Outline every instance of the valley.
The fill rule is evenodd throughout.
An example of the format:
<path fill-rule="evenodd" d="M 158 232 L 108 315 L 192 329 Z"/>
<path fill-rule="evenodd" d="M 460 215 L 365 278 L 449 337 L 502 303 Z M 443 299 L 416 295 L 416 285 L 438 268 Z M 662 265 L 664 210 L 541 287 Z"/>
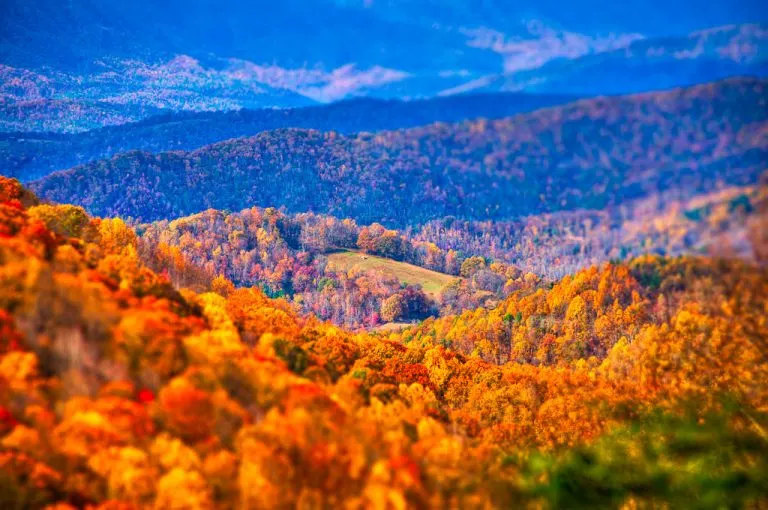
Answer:
<path fill-rule="evenodd" d="M 253 506 L 293 505 L 310 479 L 330 495 L 374 504 L 378 483 L 367 470 L 350 472 L 346 462 L 364 462 L 361 450 L 372 452 L 390 471 L 426 469 L 402 481 L 418 492 L 397 488 L 412 506 L 428 506 L 452 499 L 469 503 L 479 497 L 492 505 L 507 506 L 536 501 L 556 508 L 562 501 L 582 501 L 582 491 L 597 480 L 633 495 L 647 466 L 656 466 L 655 454 L 627 455 L 652 441 L 670 459 L 654 469 L 675 480 L 667 501 L 704 493 L 720 501 L 745 503 L 760 501 L 764 466 L 760 434 L 729 407 L 726 393 L 755 418 L 766 398 L 765 305 L 768 300 L 765 269 L 737 260 L 650 256 L 584 269 L 543 288 L 530 280 L 492 309 L 468 311 L 412 326 L 394 323 L 373 333 L 352 332 L 295 312 L 284 299 L 270 299 L 255 287 L 236 287 L 224 278 L 216 278 L 204 292 L 176 288 L 167 277 L 143 265 L 138 237 L 121 219 L 94 219 L 75 206 L 42 204 L 16 181 L 0 178 L 0 371 L 6 395 L 0 416 L 2 482 L 16 501 L 53 501 L 66 496 L 98 501 L 105 486 L 127 502 L 147 500 L 211 508 L 245 497 Z M 583 463 L 567 454 L 574 451 L 611 468 L 608 475 L 578 477 L 577 492 L 564 493 L 548 479 L 581 468 Z M 427 489 L 446 477 L 474 480 L 472 490 L 457 488 L 435 495 Z M 536 451 L 537 458 L 504 456 L 504 468 L 479 476 L 478 468 L 497 463 L 500 454 L 487 443 L 509 452 Z M 275 474 L 275 459 L 283 458 L 268 491 L 253 489 L 251 468 Z M 725 480 L 734 472 L 742 477 L 740 493 L 712 489 L 709 480 Z M 143 484 L 125 486 L 109 474 L 124 465 Z M 717 465 L 702 483 L 690 465 L 708 465 L 710 453 L 717 452 Z M 62 485 L 75 471 L 95 484 L 76 489 Z M 407 445 L 411 454 L 392 454 L 393 444 L 381 440 L 385 429 L 395 444 Z M 439 461 L 440 445 L 449 445 L 455 458 L 447 467 Z M 49 406 L 49 401 L 67 402 L 62 416 L 33 406 Z M 515 477 L 519 472 L 549 474 L 523 485 Z M 685 449 L 687 432 L 695 430 L 700 449 Z M 294 476 L 295 470 L 315 470 L 321 459 L 322 473 Z M 317 448 L 334 448 L 335 456 L 317 458 Z M 258 409 L 270 409 L 261 420 L 251 418 Z M 592 497 L 589 501 L 609 504 L 610 497 Z M 46 388 L 66 388 L 64 393 L 47 394 Z"/>
<path fill-rule="evenodd" d="M 768 37 L 765 12 L 752 0 L 667 0 L 663 2 L 400 0 L 166 1 L 0 1 L 0 510 L 232 510 L 757 509 L 768 508 Z"/>

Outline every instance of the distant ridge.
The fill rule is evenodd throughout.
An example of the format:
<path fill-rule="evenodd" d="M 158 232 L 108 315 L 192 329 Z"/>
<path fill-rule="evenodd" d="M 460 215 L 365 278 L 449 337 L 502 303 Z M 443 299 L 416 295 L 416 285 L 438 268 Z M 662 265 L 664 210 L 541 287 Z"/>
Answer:
<path fill-rule="evenodd" d="M 487 93 L 408 101 L 363 98 L 347 100 L 327 105 L 285 109 L 268 109 L 215 112 L 184 112 L 159 115 L 137 122 L 71 134 L 49 133 L 0 133 L 0 164 L 4 174 L 27 181 L 61 170 L 131 150 L 158 152 L 173 150 L 191 150 L 219 141 L 253 135 L 263 131 L 284 128 L 307 128 L 345 133 L 388 130 L 413 127 L 439 121 L 451 122 L 480 117 L 494 119 L 573 101 L 577 96 L 559 94 Z"/>
<path fill-rule="evenodd" d="M 40 196 L 57 202 L 81 204 L 95 215 L 117 215 L 146 221 L 183 216 L 210 208 L 236 210 L 252 206 L 285 206 L 289 212 L 310 211 L 403 227 L 446 216 L 495 220 L 553 211 L 603 207 L 673 189 L 694 193 L 709 191 L 724 183 L 738 185 L 755 183 L 768 160 L 766 80 L 740 78 L 664 92 L 589 99 L 501 119 L 432 124 L 410 129 L 346 135 L 302 129 L 285 129 L 263 132 L 253 137 L 225 141 L 191 152 L 151 153 L 134 151 L 48 176 L 30 185 Z"/>

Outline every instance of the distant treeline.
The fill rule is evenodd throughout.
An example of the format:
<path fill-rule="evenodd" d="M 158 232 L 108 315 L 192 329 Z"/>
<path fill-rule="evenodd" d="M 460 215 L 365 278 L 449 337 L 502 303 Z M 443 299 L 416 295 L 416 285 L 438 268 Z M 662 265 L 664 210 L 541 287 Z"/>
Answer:
<path fill-rule="evenodd" d="M 499 93 L 498 94 L 466 95 L 411 101 L 364 99 L 349 100 L 328 105 L 286 109 L 269 109 L 216 112 L 181 112 L 158 115 L 138 122 L 72 134 L 46 133 L 0 133 L 0 166 L 3 174 L 27 181 L 61 170 L 131 150 L 154 152 L 195 149 L 222 140 L 254 135 L 260 132 L 282 128 L 307 128 L 348 133 L 406 128 L 440 121 L 451 122 L 473 118 L 498 118 L 572 101 L 576 96 L 549 94 Z M 40 108 L 49 108 L 48 103 L 40 102 Z"/>
<path fill-rule="evenodd" d="M 716 190 L 723 184 L 746 185 L 755 184 L 768 159 L 768 143 L 763 135 L 768 117 L 766 80 L 736 79 L 683 89 L 630 96 L 591 99 L 498 120 L 477 120 L 451 124 L 437 123 L 410 129 L 351 135 L 302 129 L 282 129 L 211 145 L 195 151 L 154 154 L 133 151 L 49 176 L 30 185 L 40 196 L 53 201 L 83 205 L 91 214 L 151 221 L 185 216 L 211 208 L 236 211 L 249 207 L 285 206 L 288 212 L 314 212 L 401 228 L 448 216 L 474 220 L 500 220 L 573 209 L 601 209 L 676 189 L 691 194 Z"/>

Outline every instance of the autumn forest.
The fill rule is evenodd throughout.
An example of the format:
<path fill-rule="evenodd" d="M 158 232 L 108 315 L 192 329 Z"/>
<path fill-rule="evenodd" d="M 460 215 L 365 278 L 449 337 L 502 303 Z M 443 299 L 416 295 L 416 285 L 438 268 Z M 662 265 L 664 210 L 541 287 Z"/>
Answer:
<path fill-rule="evenodd" d="M 24 6 L 13 0 L 0 13 L 0 74 L 0 508 L 12 510 L 501 509 L 768 509 L 768 84 L 765 24 L 736 24 L 702 31 L 665 26 L 620 5 L 595 27 L 559 2 L 528 6 L 541 19 L 520 24 L 521 9 L 424 2 L 308 2 L 298 31 L 290 7 L 267 6 L 259 37 L 238 23 L 252 9 L 229 4 L 169 5 L 170 18 L 152 2 Z M 350 27 L 360 27 L 379 43 L 351 39 Z M 62 51 L 44 59 L 32 53 L 60 43 Z M 717 18 L 740 20 L 739 1 Z M 156 20 L 159 37 L 148 33 L 144 20 Z M 320 19 L 340 32 L 313 31 Z M 282 31 L 306 44 L 291 46 Z"/>

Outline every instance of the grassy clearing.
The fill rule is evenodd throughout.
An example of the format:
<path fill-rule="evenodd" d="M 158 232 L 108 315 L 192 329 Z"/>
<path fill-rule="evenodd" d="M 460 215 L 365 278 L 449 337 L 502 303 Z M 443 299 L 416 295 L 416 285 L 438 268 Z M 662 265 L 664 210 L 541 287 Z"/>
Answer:
<path fill-rule="evenodd" d="M 409 327 L 413 326 L 418 323 L 396 322 L 387 323 L 371 328 L 370 331 L 381 333 L 390 333 L 400 331 Z"/>
<path fill-rule="evenodd" d="M 393 277 L 404 283 L 412 285 L 419 284 L 425 293 L 432 296 L 436 296 L 444 286 L 457 277 L 430 270 L 406 263 L 362 253 L 350 251 L 341 251 L 334 253 L 328 254 L 329 266 L 338 271 L 347 271 L 355 267 L 364 270 L 376 270 Z"/>

